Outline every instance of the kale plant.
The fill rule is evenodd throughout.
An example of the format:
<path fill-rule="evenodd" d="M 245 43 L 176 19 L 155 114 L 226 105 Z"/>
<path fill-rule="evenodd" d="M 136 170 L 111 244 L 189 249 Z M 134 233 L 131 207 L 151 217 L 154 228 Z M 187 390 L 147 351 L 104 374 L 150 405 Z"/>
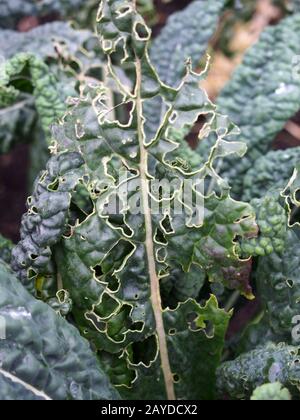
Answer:
<path fill-rule="evenodd" d="M 297 271 L 299 266 L 299 147 L 275 151 L 271 149 L 275 137 L 300 108 L 300 83 L 293 66 L 300 34 L 300 17 L 296 7 L 278 24 L 266 29 L 257 44 L 252 47 L 214 104 L 201 86 L 209 71 L 208 45 L 216 33 L 220 17 L 226 15 L 227 1 L 196 0 L 171 17 L 159 35 L 151 43 L 151 31 L 140 12 L 141 2 L 134 0 L 101 0 L 96 17 L 96 36 L 89 30 L 78 30 L 63 22 L 48 23 L 23 34 L 15 31 L 15 12 L 9 12 L 13 23 L 3 19 L 11 28 L 0 31 L 0 39 L 10 39 L 1 49 L 0 77 L 0 151 L 5 154 L 21 142 L 30 143 L 32 159 L 31 177 L 35 176 L 21 225 L 19 243 L 15 245 L 0 235 L 0 339 L 0 399 L 93 400 L 209 400 L 220 399 L 283 400 L 299 399 L 299 336 L 297 327 L 300 287 Z M 246 301 L 256 299 L 259 303 L 256 317 L 235 335 L 230 332 L 234 315 Z M 36 8 L 30 14 L 46 13 L 48 2 L 27 2 Z M 198 144 L 194 151 L 187 142 L 186 136 L 196 128 Z M 63 17 L 67 2 L 53 2 Z"/>

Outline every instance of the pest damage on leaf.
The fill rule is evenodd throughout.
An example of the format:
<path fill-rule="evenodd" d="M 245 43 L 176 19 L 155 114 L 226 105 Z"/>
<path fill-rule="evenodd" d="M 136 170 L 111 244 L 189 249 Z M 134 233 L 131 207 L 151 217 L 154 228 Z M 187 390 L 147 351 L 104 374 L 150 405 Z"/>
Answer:
<path fill-rule="evenodd" d="M 223 0 L 191 0 L 186 7 L 174 0 L 163 8 L 176 11 L 165 21 L 161 3 L 150 0 L 78 0 L 33 1 L 5 0 L 0 8 L 0 154 L 0 176 L 13 155 L 24 147 L 30 160 L 27 181 L 27 210 L 21 220 L 17 244 L 10 241 L 9 228 L 0 239 L 0 400 L 144 400 L 195 401 L 225 399 L 242 400 L 299 400 L 300 287 L 299 282 L 300 172 L 298 144 L 279 143 L 286 131 L 299 142 L 299 78 L 296 59 L 300 24 L 298 2 L 243 0 L 242 6 Z M 226 86 L 215 93 L 218 61 L 231 67 Z M 1 209 L 10 205 L 0 184 Z M 116 405 L 108 405 L 106 413 L 120 413 Z M 247 45 L 240 40 L 240 31 L 247 31 Z"/>

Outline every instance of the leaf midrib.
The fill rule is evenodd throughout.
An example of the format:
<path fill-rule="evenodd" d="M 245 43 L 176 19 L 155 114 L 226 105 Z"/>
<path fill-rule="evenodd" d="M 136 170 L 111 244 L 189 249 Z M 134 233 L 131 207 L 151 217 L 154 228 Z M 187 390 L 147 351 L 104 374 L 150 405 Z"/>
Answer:
<path fill-rule="evenodd" d="M 14 383 L 18 384 L 22 386 L 28 391 L 32 393 L 36 396 L 45 399 L 43 400 L 51 401 L 52 399 L 45 393 L 44 392 L 37 389 L 33 386 L 22 380 L 15 375 L 1 368 L 0 369 L 0 375 L 4 376 L 5 378 L 10 380 Z"/>
<path fill-rule="evenodd" d="M 151 290 L 151 299 L 156 325 L 159 347 L 159 352 L 161 360 L 161 367 L 164 378 L 168 400 L 176 400 L 173 377 L 170 365 L 167 344 L 166 335 L 164 327 L 163 316 L 159 279 L 156 270 L 156 263 L 154 253 L 153 234 L 151 210 L 149 206 L 149 186 L 147 174 L 148 152 L 144 144 L 143 117 L 143 110 L 141 92 L 142 76 L 141 63 L 140 59 L 136 56 L 136 85 L 135 92 L 136 100 L 137 128 L 140 152 L 140 167 L 141 189 L 142 198 L 145 221 L 146 240 L 145 241 Z"/>

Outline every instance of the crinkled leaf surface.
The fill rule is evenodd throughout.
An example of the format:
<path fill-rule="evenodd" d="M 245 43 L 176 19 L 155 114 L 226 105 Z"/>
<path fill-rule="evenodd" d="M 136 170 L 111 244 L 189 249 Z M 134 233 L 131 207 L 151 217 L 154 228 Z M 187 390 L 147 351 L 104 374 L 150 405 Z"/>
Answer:
<path fill-rule="evenodd" d="M 273 401 L 271 400 L 278 401 L 287 401 L 291 400 L 291 395 L 287 388 L 285 388 L 278 382 L 275 383 L 265 384 L 255 389 L 255 390 L 251 398 L 252 401 Z"/>
<path fill-rule="evenodd" d="M 216 297 L 212 296 L 203 308 L 194 301 L 188 301 L 173 311 L 165 311 L 164 316 L 165 327 L 168 332 L 167 340 L 170 353 L 170 360 L 175 380 L 175 390 L 178 399 L 184 399 L 188 395 L 189 399 L 200 400 L 215 400 L 216 370 L 220 363 L 225 339 L 225 335 L 231 315 L 218 308 Z M 160 371 L 159 361 L 157 360 L 149 368 L 142 363 L 136 364 L 131 361 L 130 368 L 136 370 L 136 376 L 130 389 L 120 388 L 120 392 L 123 397 L 129 399 L 137 398 L 142 399 L 163 399 L 165 394 Z"/>
<path fill-rule="evenodd" d="M 279 382 L 286 387 L 293 393 L 295 393 L 295 386 L 299 386 L 300 376 L 298 357 L 299 348 L 282 344 L 277 345 L 269 344 L 264 347 L 259 348 L 240 356 L 234 361 L 224 363 L 217 371 L 218 385 L 219 392 L 222 396 L 226 395 L 235 399 L 242 399 L 249 398 L 254 390 L 265 383 L 272 382 Z"/>
<path fill-rule="evenodd" d="M 5 153 L 16 143 L 34 141 L 38 138 L 33 148 L 37 148 L 39 153 L 45 150 L 48 157 L 46 143 L 38 126 L 38 119 L 34 107 L 34 99 L 36 99 L 35 104 L 45 132 L 49 135 L 49 125 L 55 121 L 56 117 L 60 116 L 64 107 L 64 103 L 68 96 L 74 96 L 76 92 L 75 86 L 78 78 L 84 80 L 86 73 L 93 67 L 102 68 L 100 56 L 95 64 L 96 45 L 96 39 L 90 31 L 74 30 L 69 24 L 62 22 L 54 22 L 37 27 L 26 33 L 21 33 L 9 30 L 0 30 L 0 37 L 1 55 L 5 60 L 15 59 L 16 54 L 25 53 L 35 57 L 35 67 L 41 68 L 39 73 L 33 71 L 32 61 L 25 63 L 23 70 L 18 66 L 14 65 L 15 72 L 10 78 L 24 80 L 20 88 L 25 91 L 19 95 L 17 100 L 0 110 L 1 117 L 0 132 L 0 152 Z M 27 71 L 29 65 L 31 72 L 31 82 L 23 83 L 28 76 Z M 27 95 L 32 83 L 34 90 L 32 95 Z M 35 174 L 44 166 L 44 159 Z M 35 165 L 38 160 L 32 159 Z M 59 98 L 60 106 L 55 98 Z M 52 116 L 50 110 L 55 111 Z M 7 78 L 5 83 L 10 83 Z M 50 67 L 47 70 L 46 64 Z M 0 63 L 5 66 L 5 62 Z M 15 95 L 19 94 L 15 90 Z"/>
<path fill-rule="evenodd" d="M 150 52 L 151 60 L 155 66 L 161 80 L 165 83 L 171 86 L 175 86 L 179 83 L 184 73 L 184 63 L 188 58 L 192 58 L 194 65 L 197 65 L 207 49 L 208 43 L 216 29 L 219 18 L 225 2 L 224 0 L 217 0 L 213 2 L 206 0 L 195 0 L 182 11 L 175 13 L 171 16 L 159 35 L 153 42 Z"/>
<path fill-rule="evenodd" d="M 252 199 L 251 204 L 256 211 L 259 234 L 252 238 L 248 238 L 240 242 L 240 253 L 243 257 L 256 256 L 263 256 L 272 254 L 274 252 L 279 253 L 284 251 L 287 229 L 287 214 L 283 204 L 284 204 L 279 192 L 275 190 L 270 192 L 260 199 Z"/>
<path fill-rule="evenodd" d="M 264 346 L 270 343 L 276 343 L 285 342 L 286 338 L 286 335 L 282 336 L 275 332 L 271 329 L 268 315 L 263 310 L 254 321 L 249 324 L 238 339 L 238 342 L 236 348 L 235 355 L 240 355 L 247 352 L 251 351 L 262 346 Z"/>
<path fill-rule="evenodd" d="M 292 175 L 285 188 L 282 193 L 283 198 L 284 197 L 289 214 L 289 222 L 290 226 L 295 226 L 299 227 L 299 222 L 293 220 L 293 216 L 298 210 L 300 206 L 299 194 L 300 186 L 300 166 L 298 161 Z"/>
<path fill-rule="evenodd" d="M 11 254 L 13 247 L 13 243 L 9 240 L 4 237 L 0 234 L 0 259 L 4 261 L 9 264 L 11 259 Z"/>
<path fill-rule="evenodd" d="M 247 144 L 248 151 L 244 159 L 239 161 L 226 158 L 223 162 L 221 172 L 223 176 L 234 181 L 232 186 L 235 193 L 240 197 L 242 190 L 243 176 L 252 166 L 256 160 L 267 152 L 276 134 L 282 130 L 288 120 L 299 110 L 300 100 L 300 79 L 298 69 L 299 65 L 297 60 L 300 29 L 300 15 L 296 14 L 281 21 L 278 25 L 268 28 L 263 32 L 259 41 L 246 54 L 243 62 L 236 71 L 228 84 L 221 93 L 218 99 L 218 106 L 241 128 L 241 140 Z M 199 148 L 199 153 L 205 159 L 214 140 L 210 142 L 203 141 Z"/>
<path fill-rule="evenodd" d="M 205 271 L 202 271 L 199 266 L 193 265 L 190 268 L 189 272 L 183 272 L 182 269 L 174 264 L 170 272 L 168 277 L 161 279 L 161 290 L 163 306 L 173 308 L 177 306 L 178 302 L 184 302 L 190 298 L 197 300 L 204 284 L 206 279 L 206 275 Z"/>
<path fill-rule="evenodd" d="M 187 59 L 192 58 L 194 65 L 196 66 L 206 51 L 210 40 L 217 26 L 219 18 L 225 2 L 224 0 L 217 0 L 213 1 L 205 0 L 195 0 L 182 11 L 173 14 L 168 20 L 162 31 L 154 41 L 150 51 L 151 59 L 157 70 L 159 76 L 163 82 L 171 86 L 177 86 L 180 82 L 185 70 L 184 64 Z M 165 106 L 162 100 L 155 98 L 155 100 L 146 105 L 145 114 L 147 118 L 146 125 L 147 131 L 151 132 L 155 131 L 165 111 Z"/>
<path fill-rule="evenodd" d="M 14 29 L 22 18 L 36 16 L 44 16 L 48 14 L 57 13 L 62 16 L 66 16 L 72 10 L 76 10 L 81 3 L 81 0 L 11 0 L 1 0 L 0 9 L 0 28 Z"/>
<path fill-rule="evenodd" d="M 74 30 L 69 23 L 63 22 L 52 22 L 34 28 L 29 31 L 24 33 L 11 30 L 0 30 L 0 36 L 1 54 L 4 58 L 8 59 L 21 52 L 32 53 L 43 59 L 53 58 L 57 61 L 57 51 L 55 48 L 59 49 L 61 53 L 65 52 L 65 54 L 76 56 L 78 53 L 79 46 L 85 44 L 92 36 L 92 32 L 85 30 Z"/>
<path fill-rule="evenodd" d="M 286 185 L 293 174 L 294 169 L 300 158 L 300 147 L 283 150 L 271 151 L 265 155 L 256 160 L 252 168 L 245 175 L 243 183 L 243 200 L 248 201 L 254 198 L 261 198 L 271 189 L 281 188 Z"/>
<path fill-rule="evenodd" d="M 59 93 L 57 86 L 57 81 L 54 75 L 50 72 L 48 67 L 44 62 L 34 55 L 29 53 L 19 53 L 9 60 L 1 64 L 0 94 L 1 99 L 0 106 L 12 105 L 18 97 L 19 93 L 14 87 L 10 86 L 11 80 L 22 73 L 27 68 L 30 74 L 34 88 L 35 103 L 41 118 L 41 124 L 45 132 L 50 136 L 49 129 L 50 125 L 61 115 L 63 114 L 64 109 L 64 105 Z M 3 99 L 9 94 L 10 103 L 3 103 Z"/>
<path fill-rule="evenodd" d="M 36 400 L 40 401 L 45 400 L 45 397 L 41 395 L 37 395 L 36 392 L 33 392 L 25 387 L 21 384 L 14 382 L 10 379 L 6 377 L 0 375 L 0 389 L 1 389 L 0 393 L 2 401 L 31 401 Z"/>
<path fill-rule="evenodd" d="M 87 341 L 80 337 L 76 329 L 60 317 L 45 304 L 34 299 L 15 278 L 4 263 L 0 261 L 0 310 L 1 328 L 0 351 L 0 396 L 1 400 L 21 398 L 27 399 L 60 400 L 95 400 L 118 399 L 118 395 L 99 366 L 96 358 L 90 349 Z"/>
<path fill-rule="evenodd" d="M 300 238 L 290 229 L 286 234 L 284 250 L 280 252 L 275 252 L 266 257 L 259 259 L 257 271 L 257 278 L 258 292 L 266 309 L 266 315 L 270 326 L 273 332 L 281 338 L 285 336 L 287 341 L 292 341 L 291 332 L 293 328 L 293 318 L 299 314 L 300 305 L 299 301 L 300 291 L 299 277 L 298 273 L 300 261 L 300 253 L 297 245 Z"/>
<path fill-rule="evenodd" d="M 191 340 L 182 340 L 183 334 L 168 334 L 173 318 L 197 344 L 203 339 L 203 322 L 199 324 L 200 330 L 191 333 L 186 317 L 191 311 L 201 318 L 204 309 L 193 301 L 183 302 L 173 311 L 162 309 L 160 280 L 170 276 L 174 267 L 184 273 L 189 272 L 192 266 L 199 267 L 199 285 L 203 283 L 203 271 L 213 281 L 221 282 L 252 297 L 249 281 L 249 262 L 238 259 L 235 239 L 253 235 L 257 230 L 251 206 L 231 199 L 228 186 L 214 171 L 214 160 L 232 153 L 244 154 L 245 150 L 239 143 L 226 141 L 226 137 L 237 132 L 236 127 L 227 118 L 215 113 L 215 108 L 198 84 L 202 76 L 193 72 L 188 64 L 185 78 L 177 90 L 160 82 L 148 58 L 149 30 L 136 10 L 132 1 L 102 1 L 98 15 L 98 30 L 102 47 L 106 53 L 111 76 L 124 98 L 115 109 L 110 109 L 106 87 L 92 83 L 76 98 L 60 124 L 55 127 L 53 135 L 56 142 L 52 149 L 54 155 L 49 162 L 46 170 L 37 181 L 34 193 L 28 203 L 28 213 L 23 217 L 21 241 L 15 249 L 13 266 L 28 289 L 47 300 L 60 287 L 67 291 L 72 301 L 72 314 L 83 334 L 93 342 L 99 352 L 123 357 L 130 368 L 138 372 L 142 368 L 153 375 L 163 386 L 160 396 L 189 398 L 206 391 L 198 388 L 199 380 L 189 369 L 194 364 L 188 359 L 185 371 L 174 351 L 185 354 L 184 346 Z M 213 133 L 217 139 L 206 164 L 193 171 L 177 155 L 178 143 L 173 141 L 174 135 L 194 123 L 202 114 L 209 114 L 209 120 L 200 134 Z M 167 106 L 166 113 L 154 137 L 145 135 L 144 105 L 156 97 L 163 98 Z M 212 340 L 203 345 L 203 352 L 215 338 L 218 343 L 218 356 L 227 322 L 227 315 L 216 308 L 212 299 L 206 309 L 216 331 L 220 322 L 220 333 L 211 332 Z M 125 69 L 128 64 L 135 66 L 135 87 L 120 78 L 119 69 Z M 115 119 L 121 107 L 131 110 L 126 121 Z M 152 180 L 168 183 L 171 189 L 153 188 Z M 206 193 L 197 187 L 206 181 L 215 187 Z M 189 199 L 182 193 L 187 180 L 192 187 Z M 143 353 L 141 361 L 137 355 L 144 346 L 153 350 Z M 149 388 L 149 399 L 152 391 L 157 397 L 157 386 Z M 179 340 L 178 350 L 172 348 L 175 340 Z M 52 263 L 54 259 L 58 272 L 58 280 Z M 213 392 L 210 386 L 206 393 Z"/>

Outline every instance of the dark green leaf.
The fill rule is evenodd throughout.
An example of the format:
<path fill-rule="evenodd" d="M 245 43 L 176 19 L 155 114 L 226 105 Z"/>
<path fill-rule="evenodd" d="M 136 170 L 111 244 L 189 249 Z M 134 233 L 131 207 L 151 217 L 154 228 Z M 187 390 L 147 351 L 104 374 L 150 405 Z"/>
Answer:
<path fill-rule="evenodd" d="M 237 128 L 225 117 L 215 113 L 215 108 L 199 85 L 203 75 L 194 73 L 188 63 L 183 81 L 178 89 L 162 84 L 149 60 L 148 52 L 149 30 L 135 8 L 133 1 L 102 1 L 98 16 L 98 30 L 102 47 L 106 54 L 111 77 L 121 94 L 120 103 L 112 110 L 107 89 L 101 84 L 91 84 L 84 89 L 81 96 L 70 101 L 71 106 L 62 121 L 53 131 L 54 144 L 52 157 L 46 170 L 38 180 L 22 224 L 22 239 L 14 251 L 13 266 L 21 280 L 32 293 L 37 293 L 46 300 L 61 289 L 66 290 L 72 301 L 73 319 L 84 335 L 91 340 L 98 351 L 115 356 L 122 354 L 128 366 L 140 357 L 142 343 L 152 339 L 152 351 L 146 353 L 145 371 L 154 372 L 163 387 L 160 396 L 187 398 L 213 393 L 212 384 L 206 389 L 192 386 L 188 376 L 194 372 L 180 370 L 179 358 L 172 355 L 173 345 L 167 337 L 173 314 L 176 321 L 186 333 L 190 333 L 185 315 L 187 310 L 202 314 L 203 309 L 194 301 L 182 302 L 175 311 L 162 309 L 160 280 L 171 275 L 174 267 L 178 270 L 177 278 L 199 267 L 199 275 L 207 274 L 210 280 L 223 283 L 252 298 L 249 282 L 250 267 L 248 261 L 240 260 L 236 252 L 236 240 L 253 234 L 257 231 L 252 206 L 231 199 L 228 185 L 215 172 L 214 163 L 218 158 L 233 154 L 243 155 L 245 148 L 238 143 L 226 141 L 227 136 L 237 134 Z M 178 144 L 173 140 L 186 126 L 190 126 L 204 113 L 210 119 L 200 134 L 211 132 L 217 139 L 206 164 L 193 171 L 177 155 Z M 157 97 L 162 98 L 167 104 L 166 112 L 154 138 L 148 137 L 144 130 L 145 123 L 144 108 L 146 103 Z M 135 68 L 134 87 L 120 75 L 120 69 L 125 71 L 128 65 Z M 131 109 L 128 121 L 118 120 L 116 112 L 119 108 Z M 170 190 L 151 185 L 153 179 L 159 182 L 167 181 Z M 149 386 L 148 396 L 156 397 L 158 387 Z M 188 198 L 183 194 L 187 180 L 192 187 Z M 203 338 L 203 331 L 197 331 L 193 337 L 196 343 Z M 225 333 L 226 322 L 221 320 L 221 335 Z M 78 187 L 86 192 L 79 198 Z M 181 378 L 177 388 L 176 374 Z M 129 376 L 122 374 L 126 384 Z M 205 192 L 206 181 L 211 187 Z M 177 299 L 186 298 L 183 292 Z M 192 340 L 179 343 L 188 345 Z M 197 190 L 202 183 L 204 190 Z"/>
<path fill-rule="evenodd" d="M 294 169 L 300 158 L 300 147 L 290 149 L 273 151 L 269 152 L 265 155 L 256 160 L 253 166 L 245 175 L 243 183 L 243 198 L 245 201 L 249 201 L 254 198 L 261 198 L 271 189 L 282 189 L 287 184 L 293 173 Z"/>
<path fill-rule="evenodd" d="M 294 386 L 299 386 L 300 381 L 299 358 L 298 354 L 299 348 L 282 344 L 277 345 L 269 344 L 264 347 L 258 348 L 248 353 L 243 354 L 233 361 L 224 363 L 218 370 L 217 374 L 219 391 L 222 396 L 226 395 L 234 399 L 242 399 L 249 398 L 257 387 L 269 382 L 279 382 L 293 393 L 297 395 L 297 391 Z"/>
<path fill-rule="evenodd" d="M 252 166 L 256 160 L 268 151 L 275 137 L 284 127 L 287 121 L 300 109 L 300 83 L 298 57 L 299 53 L 298 49 L 300 29 L 300 15 L 296 14 L 281 21 L 278 25 L 267 28 L 262 34 L 260 40 L 247 53 L 242 63 L 235 72 L 232 78 L 218 98 L 218 106 L 241 128 L 241 140 L 247 144 L 248 151 L 244 159 L 240 161 L 229 158 L 223 159 L 221 175 L 234 181 L 233 190 L 239 197 L 242 192 L 243 178 L 245 174 Z M 198 152 L 205 159 L 208 154 L 213 140 L 209 141 L 204 141 L 200 144 Z"/>
<path fill-rule="evenodd" d="M 95 400 L 118 399 L 118 394 L 109 383 L 105 375 L 98 365 L 96 358 L 92 353 L 87 342 L 81 337 L 74 327 L 58 316 L 45 304 L 34 299 L 13 276 L 4 263 L 0 262 L 0 326 L 1 330 L 0 349 L 1 358 L 0 369 L 0 399 L 4 399 L 83 400 Z"/>

